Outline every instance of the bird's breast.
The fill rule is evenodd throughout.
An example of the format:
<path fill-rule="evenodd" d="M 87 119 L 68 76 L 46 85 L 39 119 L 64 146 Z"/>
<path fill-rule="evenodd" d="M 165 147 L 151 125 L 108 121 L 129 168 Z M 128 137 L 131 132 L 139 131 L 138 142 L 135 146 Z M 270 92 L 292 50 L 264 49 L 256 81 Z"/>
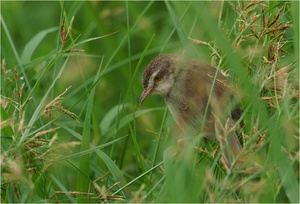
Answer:
<path fill-rule="evenodd" d="M 208 114 L 204 120 L 204 113 L 207 105 L 207 101 L 206 96 L 203 92 L 198 92 L 198 89 L 193 89 L 185 85 L 183 86 L 177 83 L 177 87 L 175 85 L 165 99 L 167 105 L 175 121 L 181 129 L 185 130 L 190 129 L 188 130 L 193 130 L 197 133 L 214 132 L 214 122 L 212 116 L 210 112 L 210 106 L 208 106 Z"/>

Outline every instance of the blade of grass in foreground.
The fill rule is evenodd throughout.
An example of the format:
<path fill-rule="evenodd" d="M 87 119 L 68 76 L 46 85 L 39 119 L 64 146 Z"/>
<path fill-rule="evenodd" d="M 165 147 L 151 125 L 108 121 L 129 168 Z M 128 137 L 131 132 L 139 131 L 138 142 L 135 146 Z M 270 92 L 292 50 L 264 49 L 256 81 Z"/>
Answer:
<path fill-rule="evenodd" d="M 96 86 L 94 86 L 90 92 L 88 98 L 85 117 L 81 145 L 81 151 L 84 151 L 90 149 L 91 120 L 93 104 Z M 90 171 L 90 155 L 85 155 L 80 158 L 79 170 L 78 174 L 77 189 L 80 192 L 88 192 L 89 187 L 90 183 L 89 177 Z M 99 77 L 100 76 L 103 59 L 102 60 L 99 67 L 99 68 L 95 77 L 95 81 L 93 82 L 96 82 Z M 81 196 L 78 196 L 77 199 L 78 202 L 87 202 L 89 198 Z"/>
<path fill-rule="evenodd" d="M 215 32 L 219 29 L 213 21 L 209 18 L 207 18 L 208 14 L 204 9 L 203 12 L 198 12 L 199 17 L 202 19 L 202 22 L 210 34 L 217 42 L 226 54 L 228 61 L 237 77 L 240 79 L 240 83 L 242 90 L 249 95 L 249 103 L 252 104 L 253 110 L 253 114 L 257 114 L 256 115 L 262 127 L 266 127 L 269 135 L 270 139 L 271 148 L 269 154 L 274 154 L 269 158 L 273 158 L 273 162 L 277 163 L 278 171 L 283 187 L 288 198 L 290 202 L 298 203 L 298 193 L 299 191 L 297 179 L 294 174 L 288 156 L 281 148 L 281 144 L 279 140 L 283 135 L 280 135 L 282 126 L 280 125 L 274 125 L 274 121 L 270 121 L 265 105 L 259 101 L 259 97 L 255 88 L 247 77 L 246 74 L 245 69 L 242 69 L 243 65 L 240 59 L 233 51 L 229 43 L 222 34 L 221 36 L 219 32 Z"/>
<path fill-rule="evenodd" d="M 118 125 L 118 127 L 119 129 L 123 127 L 133 120 L 133 116 L 131 112 L 130 114 L 124 116 L 120 121 Z M 103 142 L 107 142 L 113 135 L 116 129 L 116 125 L 118 124 L 113 124 L 109 129 L 105 135 L 103 136 L 102 141 Z M 163 110 L 165 109 L 160 107 L 158 108 L 154 108 L 138 111 L 137 110 L 136 114 L 134 115 L 136 119 L 138 117 L 141 115 L 145 114 L 145 113 L 154 111 L 159 110 Z"/>
<path fill-rule="evenodd" d="M 21 55 L 21 60 L 23 64 L 29 63 L 32 56 L 37 47 L 45 37 L 46 35 L 50 33 L 58 30 L 58 28 L 56 27 L 52 28 L 50 28 L 42 31 L 35 35 L 26 45 L 23 52 L 22 57 Z"/>
<path fill-rule="evenodd" d="M 191 42 L 188 38 L 187 32 L 185 30 L 182 25 L 181 21 L 191 8 L 191 3 L 189 3 L 186 7 L 186 9 L 183 14 L 181 18 L 178 17 L 172 6 L 170 2 L 166 1 L 165 2 L 166 6 L 168 10 L 170 17 L 172 20 L 174 25 L 174 29 L 176 29 L 177 34 L 179 37 L 181 44 L 182 42 L 182 47 L 183 47 L 187 48 L 185 50 L 190 56 L 194 56 L 196 57 L 197 50 L 195 49 L 195 45 L 191 43 Z"/>
<path fill-rule="evenodd" d="M 91 153 L 95 152 L 104 162 L 115 180 L 115 181 L 120 182 L 121 187 L 126 185 L 126 181 L 124 177 L 122 172 L 111 158 L 106 155 L 101 149 L 117 142 L 129 136 L 127 135 L 122 137 L 121 137 L 111 141 L 98 146 L 91 145 L 91 148 L 84 151 L 68 156 L 60 158 L 58 159 L 60 160 L 71 159 Z M 64 125 L 61 127 L 63 128 L 71 134 L 78 139 L 81 139 L 81 135 L 75 131 Z M 127 197 L 131 197 L 131 195 L 129 191 L 125 189 L 124 193 Z M 122 190 L 117 191 L 121 193 Z"/>

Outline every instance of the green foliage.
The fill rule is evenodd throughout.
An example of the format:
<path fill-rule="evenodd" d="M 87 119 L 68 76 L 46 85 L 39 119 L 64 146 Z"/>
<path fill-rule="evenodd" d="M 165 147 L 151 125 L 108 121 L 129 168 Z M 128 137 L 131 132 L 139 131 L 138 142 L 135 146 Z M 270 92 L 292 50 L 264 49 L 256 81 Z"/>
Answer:
<path fill-rule="evenodd" d="M 1 202 L 143 202 L 299 202 L 299 2 L 272 1 L 268 2 L 255 1 L 189 2 L 165 1 L 121 2 L 105 1 L 15 2 L 5 1 L 0 3 L 1 11 L 1 99 Z M 192 58 L 211 64 L 228 74 L 238 89 L 237 95 L 241 102 L 245 127 L 241 133 L 244 149 L 241 157 L 244 161 L 238 169 L 233 165 L 227 173 L 220 161 L 221 154 L 216 143 L 202 140 L 200 147 L 198 138 L 194 138 L 178 152 L 176 141 L 181 134 L 160 97 L 150 97 L 139 107 L 138 100 L 142 90 L 141 80 L 144 67 L 159 53 L 184 53 Z"/>

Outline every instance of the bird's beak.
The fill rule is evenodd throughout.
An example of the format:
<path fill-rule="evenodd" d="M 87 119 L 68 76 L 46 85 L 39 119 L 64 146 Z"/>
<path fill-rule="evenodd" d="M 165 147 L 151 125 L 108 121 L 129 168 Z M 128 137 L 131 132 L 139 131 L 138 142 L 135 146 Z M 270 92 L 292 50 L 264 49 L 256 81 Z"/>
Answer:
<path fill-rule="evenodd" d="M 139 105 L 141 105 L 146 98 L 152 91 L 153 88 L 148 88 L 144 89 L 139 99 Z"/>

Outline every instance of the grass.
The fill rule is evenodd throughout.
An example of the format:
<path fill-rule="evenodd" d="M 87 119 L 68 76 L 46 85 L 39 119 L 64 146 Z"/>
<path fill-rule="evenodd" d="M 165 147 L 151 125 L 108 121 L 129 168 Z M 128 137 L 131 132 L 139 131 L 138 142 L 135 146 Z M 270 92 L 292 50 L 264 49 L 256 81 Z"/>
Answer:
<path fill-rule="evenodd" d="M 1 179 L 1 202 L 223 202 L 299 202 L 299 2 L 293 1 L 250 2 L 235 1 L 213 2 L 111 2 L 8 2 L 1 2 Z M 155 96 L 148 98 L 142 106 L 137 106 L 142 87 L 141 80 L 144 67 L 159 53 L 183 52 L 192 58 L 214 65 L 228 74 L 239 90 L 237 95 L 241 101 L 245 126 L 241 134 L 244 146 L 243 154 L 246 162 L 238 169 L 231 168 L 227 173 L 220 161 L 221 154 L 216 143 L 201 140 L 201 145 L 188 144 L 175 159 L 176 139 L 180 134 L 162 99 Z"/>

